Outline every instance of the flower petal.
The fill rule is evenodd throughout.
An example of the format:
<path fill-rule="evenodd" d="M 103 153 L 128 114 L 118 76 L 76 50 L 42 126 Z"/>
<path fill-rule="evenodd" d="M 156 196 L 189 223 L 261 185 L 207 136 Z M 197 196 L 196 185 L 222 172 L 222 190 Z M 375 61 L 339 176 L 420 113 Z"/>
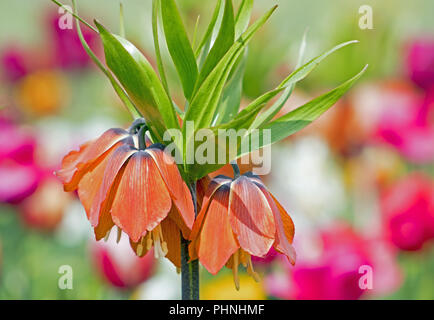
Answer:
<path fill-rule="evenodd" d="M 225 184 L 229 184 L 231 181 L 231 179 L 226 177 L 221 176 L 217 177 L 210 181 L 207 189 L 203 198 L 203 203 L 200 211 L 197 217 L 193 226 L 192 231 L 190 235 L 190 240 L 196 239 L 199 233 L 203 223 L 203 220 L 206 214 L 209 204 L 210 200 L 219 187 Z"/>
<path fill-rule="evenodd" d="M 207 174 L 206 176 L 198 180 L 196 185 L 197 197 L 197 204 L 199 212 L 202 205 L 203 199 L 205 196 L 207 188 L 211 181 L 210 177 Z"/>
<path fill-rule="evenodd" d="M 194 207 L 189 189 L 183 180 L 180 174 L 177 166 L 173 158 L 155 145 L 154 145 L 145 150 L 151 155 L 155 162 L 166 185 L 169 191 L 173 201 L 184 221 L 187 227 L 191 229 L 195 220 Z"/>
<path fill-rule="evenodd" d="M 275 217 L 276 227 L 276 236 L 275 240 L 274 247 L 277 251 L 286 255 L 290 263 L 294 265 L 296 260 L 296 252 L 292 244 L 295 231 L 294 223 L 293 222 L 289 215 L 281 205 L 271 193 L 264 189 L 263 192 L 266 197 Z"/>
<path fill-rule="evenodd" d="M 137 151 L 128 145 L 123 145 L 113 151 L 107 158 L 107 163 L 103 174 L 103 178 L 100 184 L 96 189 L 95 196 L 92 202 L 89 214 L 89 219 L 92 226 L 96 226 L 98 224 L 100 215 L 102 214 L 103 210 L 110 211 L 110 209 L 114 196 L 109 197 L 110 193 L 115 193 L 114 186 L 120 183 L 115 184 L 118 174 L 121 176 L 120 172 L 131 155 Z M 81 179 L 84 180 L 87 175 Z"/>
<path fill-rule="evenodd" d="M 94 232 L 96 240 L 98 241 L 105 237 L 107 233 L 111 230 L 114 225 L 114 224 L 109 211 L 104 211 L 106 212 L 103 212 L 99 219 L 99 221 L 98 225 L 94 228 Z"/>
<path fill-rule="evenodd" d="M 61 179 L 64 184 L 65 191 L 72 191 L 76 189 L 81 178 L 92 164 L 101 156 L 113 147 L 117 143 L 123 139 L 128 138 L 123 142 L 132 144 L 132 138 L 126 130 L 118 128 L 114 128 L 108 130 L 104 133 L 96 140 L 85 145 L 77 152 L 72 152 L 66 156 L 61 170 L 56 173 Z"/>
<path fill-rule="evenodd" d="M 136 151 L 131 157 L 125 169 L 113 202 L 112 209 L 112 218 L 116 225 L 129 235 L 133 242 L 137 242 L 141 236 L 145 235 L 147 231 L 153 230 L 168 214 L 171 208 L 171 200 L 170 195 L 154 161 L 150 155 L 144 151 Z"/>
<path fill-rule="evenodd" d="M 273 214 L 264 195 L 258 187 L 245 176 L 242 176 L 232 182 L 229 204 L 229 213 L 231 225 L 234 232 L 241 247 L 246 251 L 252 255 L 262 257 L 266 255 L 271 247 L 274 241 L 276 227 L 275 226 Z"/>
<path fill-rule="evenodd" d="M 88 171 L 84 174 L 80 181 L 78 185 L 78 195 L 80 200 L 82 204 L 85 209 L 88 219 L 90 219 L 91 208 L 94 202 L 95 197 L 97 194 L 104 178 L 104 173 L 109 159 L 116 149 L 116 146 L 120 146 L 119 142 L 115 147 L 109 150 L 105 156 L 100 159 L 90 167 Z M 94 226 L 97 224 L 91 224 Z"/>
<path fill-rule="evenodd" d="M 231 228 L 228 213 L 228 208 L 230 189 L 227 185 L 222 185 L 215 193 L 210 202 L 199 237 L 200 239 L 198 249 L 198 257 L 203 266 L 211 273 L 215 274 L 225 265 L 228 260 L 239 247 Z"/>
<path fill-rule="evenodd" d="M 169 217 L 163 220 L 161 223 L 162 232 L 164 241 L 167 243 L 168 252 L 166 256 L 176 267 L 181 268 L 181 260 L 180 231 L 177 225 L 170 217 L 171 213 L 169 213 Z"/>

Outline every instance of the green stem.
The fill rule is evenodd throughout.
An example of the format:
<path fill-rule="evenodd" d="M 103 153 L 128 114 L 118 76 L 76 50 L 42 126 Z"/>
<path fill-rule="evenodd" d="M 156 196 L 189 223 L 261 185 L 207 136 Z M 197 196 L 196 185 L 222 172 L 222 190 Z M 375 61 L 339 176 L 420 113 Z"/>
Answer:
<path fill-rule="evenodd" d="M 183 238 L 181 233 L 181 270 L 182 292 L 182 300 L 199 300 L 199 267 L 198 260 L 196 260 L 189 262 L 190 258 L 189 257 L 188 249 L 189 241 Z M 195 216 L 197 216 L 197 207 L 196 186 L 196 182 L 193 182 L 189 187 L 194 206 Z"/>

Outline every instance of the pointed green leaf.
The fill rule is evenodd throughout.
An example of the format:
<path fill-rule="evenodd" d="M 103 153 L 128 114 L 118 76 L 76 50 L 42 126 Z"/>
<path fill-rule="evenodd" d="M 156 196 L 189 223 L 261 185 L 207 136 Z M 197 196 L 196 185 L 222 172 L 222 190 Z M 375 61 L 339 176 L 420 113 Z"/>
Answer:
<path fill-rule="evenodd" d="M 247 30 L 233 45 L 206 79 L 193 98 L 190 106 L 185 114 L 185 121 L 193 121 L 196 129 L 205 128 L 210 126 L 223 90 L 225 84 L 234 65 L 255 33 L 269 18 L 276 8 L 275 6 L 252 25 Z M 183 129 L 184 147 L 190 143 L 193 133 L 190 133 L 187 137 L 186 126 Z M 184 153 L 184 162 L 187 156 Z"/>
<path fill-rule="evenodd" d="M 302 80 L 313 70 L 327 57 L 331 54 L 340 49 L 348 45 L 359 42 L 355 40 L 342 43 L 336 46 L 324 53 L 314 58 L 302 66 L 301 67 L 297 66 L 295 71 L 290 74 L 287 78 L 286 77 L 278 87 L 287 89 L 285 91 L 276 103 L 259 115 L 252 125 L 252 129 L 261 127 L 261 126 L 269 121 L 279 112 L 286 102 L 291 94 L 294 88 L 296 83 Z M 299 63 L 301 64 L 302 59 L 301 59 L 304 53 L 305 43 L 305 37 L 304 35 L 300 50 Z"/>
<path fill-rule="evenodd" d="M 275 9 L 274 7 L 258 20 L 233 44 L 229 50 L 205 80 L 193 98 L 192 102 L 186 114 L 186 121 L 194 121 L 196 128 L 202 128 L 207 127 L 210 125 L 223 89 L 225 83 L 228 78 L 232 68 L 254 34 L 267 20 Z"/>
<path fill-rule="evenodd" d="M 234 42 L 235 32 L 235 26 L 233 9 L 232 0 L 225 0 L 225 5 L 223 17 L 220 29 L 217 37 L 207 57 L 199 74 L 196 84 L 195 88 L 197 89 L 201 85 L 203 81 L 209 74 L 214 68 L 230 48 Z"/>
<path fill-rule="evenodd" d="M 253 7 L 253 0 L 243 0 L 238 11 L 236 19 L 235 32 L 235 39 L 237 39 L 247 28 L 250 20 L 251 14 Z"/>
<path fill-rule="evenodd" d="M 196 49 L 195 52 L 195 57 L 198 57 L 201 51 L 207 43 L 209 43 L 213 33 L 219 14 L 222 3 L 222 0 L 218 0 L 215 8 L 209 25 L 200 43 Z"/>
<path fill-rule="evenodd" d="M 281 140 L 299 131 L 315 120 L 320 116 L 338 101 L 353 85 L 362 75 L 365 71 L 367 67 L 367 64 L 362 71 L 336 88 L 308 102 L 302 106 L 273 121 L 272 121 L 260 128 L 259 133 L 256 137 L 249 135 L 250 140 L 250 152 L 261 148 L 268 144 L 272 144 Z M 263 141 L 264 134 L 264 130 L 270 130 L 271 136 L 271 141 Z M 243 155 L 240 150 L 239 156 Z"/>
<path fill-rule="evenodd" d="M 93 52 L 87 43 L 82 33 L 78 17 L 76 2 L 75 0 L 72 0 L 74 15 L 76 22 L 77 32 L 81 43 L 84 49 L 89 56 L 97 66 L 104 74 L 109 80 L 118 96 L 129 112 L 134 119 L 141 117 L 141 116 L 123 88 L 121 87 L 107 68 L 103 64 Z"/>
<path fill-rule="evenodd" d="M 243 82 L 244 73 L 246 64 L 246 54 L 245 54 L 239 58 L 241 58 L 238 64 L 235 69 L 234 75 L 230 79 L 227 84 L 222 94 L 222 97 L 212 123 L 216 125 L 230 121 L 238 112 L 241 101 L 242 96 Z"/>
<path fill-rule="evenodd" d="M 211 131 L 214 137 L 216 156 L 214 163 L 197 164 L 193 164 L 187 167 L 187 169 L 191 174 L 194 179 L 199 179 L 207 174 L 220 168 L 231 160 L 237 156 L 237 151 L 241 144 L 243 138 L 248 135 L 248 130 L 251 124 L 264 105 L 284 89 L 278 88 L 263 94 L 252 102 L 229 122 L 210 128 Z M 241 130 L 245 130 L 245 135 L 237 137 L 237 141 L 235 146 L 230 144 L 228 141 L 222 144 L 218 139 L 219 130 L 223 130 L 227 131 L 228 130 L 233 130 L 238 134 L 242 133 Z M 224 163 L 217 161 L 220 154 L 225 154 L 226 159 Z"/>
<path fill-rule="evenodd" d="M 187 100 L 190 100 L 198 74 L 197 66 L 194 54 L 177 7 L 174 0 L 162 0 L 161 4 L 163 25 L 167 46 L 181 81 L 184 93 Z"/>
<path fill-rule="evenodd" d="M 118 79 L 129 95 L 138 109 L 143 115 L 153 136 L 157 141 L 162 142 L 164 134 L 167 128 L 179 128 L 179 124 L 172 104 L 156 74 L 150 64 L 139 50 L 135 46 L 125 39 L 110 33 L 99 23 L 95 21 L 103 43 L 106 60 L 108 66 Z"/>
<path fill-rule="evenodd" d="M 158 13 L 160 9 L 161 3 L 160 5 L 160 0 L 153 0 L 152 7 L 152 27 L 154 43 L 155 52 L 156 56 L 157 66 L 162 84 L 166 91 L 169 96 L 170 96 L 169 88 L 168 85 L 166 77 L 163 63 L 161 55 L 160 44 L 159 45 L 158 24 Z"/>

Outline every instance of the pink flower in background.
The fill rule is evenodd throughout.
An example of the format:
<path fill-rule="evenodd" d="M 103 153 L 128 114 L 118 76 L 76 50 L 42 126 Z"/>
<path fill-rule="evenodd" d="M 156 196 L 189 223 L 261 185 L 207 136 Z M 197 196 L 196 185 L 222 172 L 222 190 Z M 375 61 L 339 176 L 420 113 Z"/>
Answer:
<path fill-rule="evenodd" d="M 49 25 L 51 34 L 53 41 L 55 60 L 60 67 L 69 69 L 89 67 L 91 60 L 83 48 L 77 33 L 74 20 L 72 29 L 62 29 L 59 24 L 59 20 L 60 16 L 57 11 L 49 16 Z M 93 50 L 96 45 L 97 34 L 86 28 L 82 28 L 83 35 L 86 41 Z"/>
<path fill-rule="evenodd" d="M 407 64 L 407 71 L 412 81 L 422 88 L 426 90 L 433 86 L 434 82 L 434 38 L 426 38 L 424 39 L 419 39 L 414 41 L 409 45 L 406 64 Z"/>
<path fill-rule="evenodd" d="M 252 256 L 252 262 L 255 262 L 259 267 L 261 264 L 265 265 L 270 263 L 274 261 L 279 255 L 279 253 L 272 247 L 266 255 L 266 256 L 262 258 L 260 257 Z"/>
<path fill-rule="evenodd" d="M 0 119 L 0 202 L 16 203 L 21 201 L 33 193 L 36 189 L 41 176 L 41 171 L 34 161 L 34 154 L 36 143 L 33 137 L 20 128 L 4 119 Z"/>
<path fill-rule="evenodd" d="M 434 237 L 434 183 L 430 178 L 419 173 L 413 173 L 397 182 L 385 191 L 381 197 L 381 206 L 384 222 L 384 226 L 386 235 L 395 246 L 403 250 L 419 250 L 426 242 Z"/>
<path fill-rule="evenodd" d="M 3 77 L 7 80 L 11 82 L 16 81 L 20 79 L 28 73 L 28 69 L 27 60 L 25 53 L 21 50 L 17 48 L 11 48 L 13 47 L 5 49 L 2 53 L 1 58 L 1 62 Z"/>
<path fill-rule="evenodd" d="M 153 255 L 153 251 L 151 250 L 141 258 L 137 257 L 132 250 L 126 235 L 122 235 L 118 244 L 116 243 L 117 237 L 113 229 L 107 242 L 103 241 L 92 241 L 91 254 L 96 268 L 106 281 L 115 287 L 125 289 L 131 289 L 139 285 L 151 277 L 154 271 L 156 260 Z"/>
<path fill-rule="evenodd" d="M 345 224 L 337 224 L 321 233 L 321 252 L 315 260 L 299 260 L 293 269 L 286 264 L 285 273 L 281 274 L 272 274 L 266 278 L 266 286 L 270 295 L 285 299 L 310 299 L 339 300 L 358 299 L 365 294 L 382 295 L 396 289 L 400 283 L 400 274 L 394 258 L 395 254 L 387 244 L 375 238 L 366 239 L 357 234 L 351 227 Z M 361 287 L 358 283 L 366 271 L 362 268 L 372 268 L 372 288 Z"/>
<path fill-rule="evenodd" d="M 423 99 L 416 99 L 409 95 L 407 99 L 404 92 L 404 99 L 398 101 L 394 99 L 385 100 L 376 131 L 377 138 L 381 141 L 386 143 L 394 147 L 405 157 L 410 161 L 416 163 L 428 163 L 434 161 L 434 86 L 432 90 L 428 91 Z"/>

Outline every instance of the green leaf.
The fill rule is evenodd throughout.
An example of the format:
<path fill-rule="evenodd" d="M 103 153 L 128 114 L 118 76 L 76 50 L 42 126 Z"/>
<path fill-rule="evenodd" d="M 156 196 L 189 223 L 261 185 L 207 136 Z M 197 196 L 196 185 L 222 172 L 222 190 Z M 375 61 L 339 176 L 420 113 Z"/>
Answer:
<path fill-rule="evenodd" d="M 185 115 L 185 121 L 194 121 L 196 129 L 209 127 L 213 118 L 225 84 L 234 65 L 255 33 L 267 20 L 276 8 L 274 6 L 272 9 L 259 19 L 233 44 L 229 50 L 205 80 L 193 98 L 190 106 Z"/>
<path fill-rule="evenodd" d="M 76 21 L 77 32 L 81 43 L 84 49 L 89 56 L 94 62 L 97 66 L 106 76 L 109 80 L 118 96 L 123 103 L 134 119 L 141 117 L 141 116 L 123 88 L 121 87 L 110 72 L 97 57 L 93 52 L 87 43 L 82 33 L 79 21 L 82 21 L 78 17 L 77 10 L 76 1 L 74 0 L 72 1 L 74 14 Z"/>
<path fill-rule="evenodd" d="M 358 43 L 360 41 L 354 40 L 342 43 L 334 47 L 328 51 L 314 58 L 307 63 L 296 70 L 287 77 L 280 85 L 280 87 L 288 86 L 290 84 L 295 83 L 302 80 L 314 69 L 318 66 L 320 62 L 334 52 L 346 46 L 354 43 Z"/>
<path fill-rule="evenodd" d="M 110 69 L 116 76 L 146 120 L 151 133 L 156 141 L 161 142 L 164 134 L 167 128 L 179 128 L 179 124 L 172 104 L 156 74 L 150 64 L 137 48 L 125 39 L 110 33 L 99 23 L 95 21 L 102 40 L 107 64 Z"/>
<path fill-rule="evenodd" d="M 213 33 L 219 14 L 222 3 L 222 0 L 218 0 L 215 8 L 209 25 L 198 47 L 196 48 L 195 53 L 195 57 L 198 57 L 202 49 L 206 44 L 207 43 L 209 43 Z"/>
<path fill-rule="evenodd" d="M 184 121 L 193 121 L 196 130 L 210 126 L 223 90 L 226 81 L 234 65 L 255 33 L 269 18 L 276 8 L 275 6 L 259 19 L 251 26 L 247 30 L 231 47 L 225 55 L 206 79 L 199 89 L 195 96 L 193 97 L 192 102 L 185 114 Z M 189 150 L 189 146 L 195 133 L 190 132 L 187 137 L 187 126 L 183 126 L 184 150 Z M 184 165 L 186 161 L 186 153 L 183 154 Z"/>
<path fill-rule="evenodd" d="M 232 0 L 225 0 L 225 5 L 223 17 L 220 29 L 217 37 L 207 57 L 199 74 L 195 87 L 197 89 L 201 85 L 203 81 L 210 73 L 230 48 L 234 42 L 235 32 L 235 26 Z"/>
<path fill-rule="evenodd" d="M 187 100 L 190 100 L 196 81 L 198 74 L 198 70 L 194 54 L 191 46 L 184 26 L 177 7 L 174 0 L 162 0 L 161 2 L 162 16 L 164 31 L 169 52 L 172 58 L 180 78 L 185 96 Z"/>
<path fill-rule="evenodd" d="M 168 95 L 170 96 L 170 93 L 166 77 L 160 49 L 159 41 L 158 28 L 158 13 L 160 9 L 161 3 L 160 5 L 160 0 L 153 0 L 152 7 L 152 27 L 154 43 L 155 52 L 156 56 L 157 66 L 162 83 Z"/>
<path fill-rule="evenodd" d="M 237 114 L 241 102 L 243 85 L 243 80 L 246 63 L 246 59 L 247 55 L 245 54 L 239 58 L 241 58 L 237 66 L 233 75 L 228 82 L 224 89 L 220 103 L 212 122 L 215 125 L 228 122 Z"/>
<path fill-rule="evenodd" d="M 235 32 L 235 38 L 237 39 L 247 28 L 250 20 L 251 14 L 253 7 L 253 0 L 243 0 L 238 11 L 236 19 Z"/>
<path fill-rule="evenodd" d="M 336 88 L 316 98 L 283 116 L 271 122 L 260 128 L 259 133 L 256 137 L 249 135 L 250 140 L 250 145 L 249 152 L 256 150 L 265 146 L 279 141 L 299 131 L 315 120 L 332 106 L 343 96 L 364 73 L 368 66 L 366 65 L 362 71 Z M 263 141 L 264 130 L 271 130 L 271 141 Z M 238 156 L 242 156 L 241 151 Z"/>
<path fill-rule="evenodd" d="M 187 166 L 187 169 L 191 174 L 194 179 L 199 179 L 207 174 L 220 168 L 231 160 L 237 157 L 237 151 L 238 151 L 242 141 L 249 133 L 248 129 L 255 118 L 262 108 L 274 97 L 284 89 L 278 88 L 264 94 L 259 97 L 252 102 L 229 122 L 210 128 L 211 131 L 214 137 L 216 154 L 216 158 L 214 163 L 194 164 Z M 227 142 L 223 144 L 217 139 L 219 136 L 219 129 L 229 130 L 233 130 L 239 134 L 241 130 L 245 129 L 245 134 L 241 136 L 237 137 L 237 142 L 235 146 Z M 225 154 L 225 163 L 219 162 L 217 158 L 219 154 Z"/>
<path fill-rule="evenodd" d="M 279 112 L 286 102 L 291 94 L 294 88 L 296 83 L 302 80 L 313 70 L 327 57 L 331 54 L 340 49 L 348 45 L 359 42 L 354 40 L 343 43 L 336 46 L 324 53 L 314 58 L 302 66 L 301 67 L 297 66 L 295 71 L 291 73 L 288 77 L 284 79 L 278 87 L 281 88 L 286 88 L 285 92 L 281 96 L 276 103 L 259 115 L 252 125 L 252 129 L 261 127 L 264 124 L 268 122 Z M 304 35 L 300 49 L 299 60 L 298 64 L 301 64 L 302 58 L 304 54 L 304 51 L 306 40 Z"/>

